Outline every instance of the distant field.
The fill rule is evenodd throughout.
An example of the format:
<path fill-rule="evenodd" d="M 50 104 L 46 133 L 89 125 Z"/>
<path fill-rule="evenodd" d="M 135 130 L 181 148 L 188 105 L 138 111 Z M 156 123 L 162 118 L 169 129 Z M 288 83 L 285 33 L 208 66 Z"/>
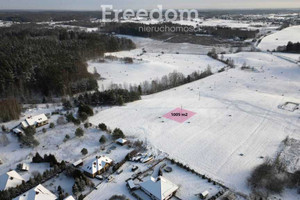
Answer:
<path fill-rule="evenodd" d="M 296 42 L 300 42 L 300 36 L 299 38 L 300 32 L 300 26 L 292 26 L 267 36 L 264 38 L 262 40 L 258 46 L 258 48 L 265 51 L 270 50 L 270 51 L 278 49 L 277 48 L 277 47 L 287 45 L 288 42 L 290 41 L 295 43 Z"/>

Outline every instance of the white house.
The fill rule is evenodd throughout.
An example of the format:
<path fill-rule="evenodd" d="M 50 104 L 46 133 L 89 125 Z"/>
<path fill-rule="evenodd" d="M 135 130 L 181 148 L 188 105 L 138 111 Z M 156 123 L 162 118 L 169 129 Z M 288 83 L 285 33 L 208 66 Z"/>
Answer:
<path fill-rule="evenodd" d="M 151 177 L 150 180 L 140 183 L 141 189 L 147 194 L 154 200 L 165 200 L 169 199 L 175 194 L 179 187 L 178 186 L 167 179 L 161 176 L 160 176 L 156 178 Z"/>
<path fill-rule="evenodd" d="M 30 126 L 37 127 L 38 127 L 48 124 L 48 119 L 46 115 L 45 114 L 41 114 L 39 115 L 27 117 L 22 123 L 21 121 L 21 126 L 22 128 L 26 128 Z"/>
<path fill-rule="evenodd" d="M 95 157 L 97 158 L 93 160 L 84 166 L 83 171 L 84 169 L 85 174 L 89 176 L 94 178 L 97 175 L 99 175 L 104 172 L 112 165 L 113 161 L 113 160 L 106 156 L 101 156 L 99 157 Z"/>
<path fill-rule="evenodd" d="M 13 188 L 19 185 L 21 185 L 24 180 L 22 176 L 17 173 L 17 172 L 13 170 L 11 171 L 10 171 L 1 175 L 0 178 L 0 191 L 7 190 L 5 189 Z"/>
<path fill-rule="evenodd" d="M 69 195 L 71 196 L 66 197 L 64 200 L 75 200 L 73 196 Z"/>
<path fill-rule="evenodd" d="M 39 185 L 33 188 L 19 196 L 13 199 L 14 200 L 55 200 L 57 199 L 56 195 L 55 195 L 52 193 L 50 191 L 40 184 Z"/>

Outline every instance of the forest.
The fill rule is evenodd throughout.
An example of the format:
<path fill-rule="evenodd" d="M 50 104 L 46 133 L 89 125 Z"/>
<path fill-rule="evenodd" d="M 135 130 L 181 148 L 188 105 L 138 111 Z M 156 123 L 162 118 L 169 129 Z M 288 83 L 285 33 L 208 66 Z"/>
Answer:
<path fill-rule="evenodd" d="M 65 95 L 71 95 L 77 93 L 97 89 L 97 83 L 96 78 L 91 74 L 87 72 L 87 67 L 86 60 L 101 56 L 106 52 L 110 52 L 122 50 L 127 50 L 135 48 L 134 44 L 131 40 L 120 38 L 105 34 L 93 33 L 89 33 L 77 30 L 68 31 L 62 28 L 50 28 L 45 26 L 33 24 L 19 25 L 1 28 L 0 33 L 0 99 L 11 97 L 15 97 L 22 102 L 27 102 L 33 98 L 42 99 L 41 97 L 55 97 Z"/>

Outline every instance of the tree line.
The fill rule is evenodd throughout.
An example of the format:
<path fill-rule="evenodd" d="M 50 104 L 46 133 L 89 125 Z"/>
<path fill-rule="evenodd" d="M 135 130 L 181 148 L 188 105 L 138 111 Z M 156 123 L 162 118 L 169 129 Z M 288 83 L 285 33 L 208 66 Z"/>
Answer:
<path fill-rule="evenodd" d="M 153 80 L 151 82 L 147 81 L 145 81 L 137 87 L 139 93 L 144 94 L 151 94 L 179 86 L 188 83 L 207 77 L 213 74 L 211 71 L 211 69 L 209 65 L 203 72 L 196 71 L 192 73 L 187 76 L 179 72 L 175 71 L 163 76 L 161 79 Z"/>
<path fill-rule="evenodd" d="M 124 103 L 131 102 L 141 99 L 140 93 L 135 89 L 130 91 L 125 89 L 121 89 L 117 88 L 119 89 L 113 89 L 102 91 L 98 91 L 91 93 L 87 93 L 80 95 L 74 100 L 75 104 L 79 105 L 82 104 L 93 106 L 100 106 L 111 105 L 109 106 L 116 105 L 123 105 Z"/>

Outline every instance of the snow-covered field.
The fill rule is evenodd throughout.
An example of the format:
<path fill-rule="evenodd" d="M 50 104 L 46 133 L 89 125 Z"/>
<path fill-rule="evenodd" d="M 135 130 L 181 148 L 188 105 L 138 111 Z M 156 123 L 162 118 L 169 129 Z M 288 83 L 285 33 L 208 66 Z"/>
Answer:
<path fill-rule="evenodd" d="M 285 46 L 290 41 L 295 43 L 296 42 L 300 42 L 300 36 L 299 38 L 300 32 L 300 26 L 291 26 L 293 27 L 289 27 L 282 30 L 274 33 L 263 38 L 259 45 L 258 44 L 258 48 L 264 51 L 270 50 L 271 51 L 275 49 L 275 50 L 280 46 Z"/>
<path fill-rule="evenodd" d="M 253 168 L 264 161 L 259 156 L 268 156 L 273 157 L 276 153 L 282 140 L 288 135 L 293 136 L 300 133 L 298 112 L 288 112 L 277 107 L 287 101 L 300 102 L 299 88 L 300 84 L 299 76 L 300 70 L 299 66 L 267 53 L 240 53 L 225 56 L 234 59 L 236 65 L 241 66 L 245 62 L 249 65 L 260 69 L 259 72 L 242 71 L 238 67 L 177 88 L 144 97 L 139 101 L 124 106 L 107 109 L 93 116 L 90 120 L 94 125 L 103 122 L 112 127 L 119 127 L 128 135 L 132 135 L 147 140 L 149 145 L 169 154 L 173 158 L 180 160 L 200 172 L 208 175 L 243 193 L 250 193 L 245 181 Z M 161 118 L 166 113 L 180 106 L 197 114 L 184 123 Z"/>
<path fill-rule="evenodd" d="M 296 62 L 300 62 L 300 54 L 294 53 L 275 53 L 273 54 L 286 59 L 289 60 Z"/>
<path fill-rule="evenodd" d="M 209 65 L 214 73 L 226 65 L 209 57 L 205 54 L 212 49 L 212 47 L 183 43 L 185 44 L 180 44 L 180 48 L 175 48 L 179 44 L 168 43 L 156 40 L 145 38 L 126 36 L 122 36 L 133 40 L 137 46 L 136 49 L 129 51 L 124 51 L 105 54 L 108 56 L 114 56 L 119 58 L 130 57 L 134 59 L 134 63 L 130 64 L 126 64 L 119 61 L 112 61 L 106 60 L 105 64 L 94 61 L 90 61 L 88 64 L 88 71 L 92 73 L 96 70 L 104 80 L 99 80 L 98 83 L 100 89 L 109 89 L 112 83 L 117 84 L 121 84 L 122 86 L 132 84 L 139 84 L 147 80 L 148 81 L 159 79 L 163 76 L 175 71 L 183 73 L 184 75 L 188 75 L 196 71 L 204 71 Z M 142 53 L 144 49 L 146 52 Z"/>
<path fill-rule="evenodd" d="M 136 44 L 138 50 L 139 49 L 144 48 L 147 52 L 148 53 L 157 53 L 161 52 L 173 54 L 177 53 L 177 52 L 181 54 L 199 54 L 206 55 L 212 48 L 216 48 L 217 52 L 225 51 L 226 49 L 225 47 L 213 46 L 207 46 L 194 44 L 186 43 L 179 43 L 181 44 L 164 42 L 168 40 L 167 38 L 165 41 L 156 40 L 149 38 L 140 37 L 124 35 L 118 35 L 116 36 L 123 37 L 130 39 Z"/>
<path fill-rule="evenodd" d="M 116 84 L 120 84 L 123 86 L 124 83 L 128 85 L 133 84 L 131 85 L 138 84 L 137 85 L 147 80 L 148 81 L 159 79 L 163 76 L 168 74 L 174 71 L 180 72 L 186 75 L 190 74 L 196 71 L 204 71 L 208 66 L 211 66 L 211 69 L 214 73 L 226 65 L 213 59 L 205 55 L 195 55 L 173 54 L 151 53 L 147 53 L 141 56 L 136 56 L 142 53 L 142 50 L 133 50 L 129 52 L 121 52 L 110 54 L 119 57 L 132 57 L 138 59 L 142 59 L 142 61 L 134 60 L 134 64 L 128 64 L 122 63 L 118 61 L 108 61 L 105 63 L 89 62 L 88 71 L 93 72 L 95 68 L 96 70 L 101 76 L 105 80 L 99 80 L 98 83 L 100 89 L 108 89 L 112 83 Z"/>

